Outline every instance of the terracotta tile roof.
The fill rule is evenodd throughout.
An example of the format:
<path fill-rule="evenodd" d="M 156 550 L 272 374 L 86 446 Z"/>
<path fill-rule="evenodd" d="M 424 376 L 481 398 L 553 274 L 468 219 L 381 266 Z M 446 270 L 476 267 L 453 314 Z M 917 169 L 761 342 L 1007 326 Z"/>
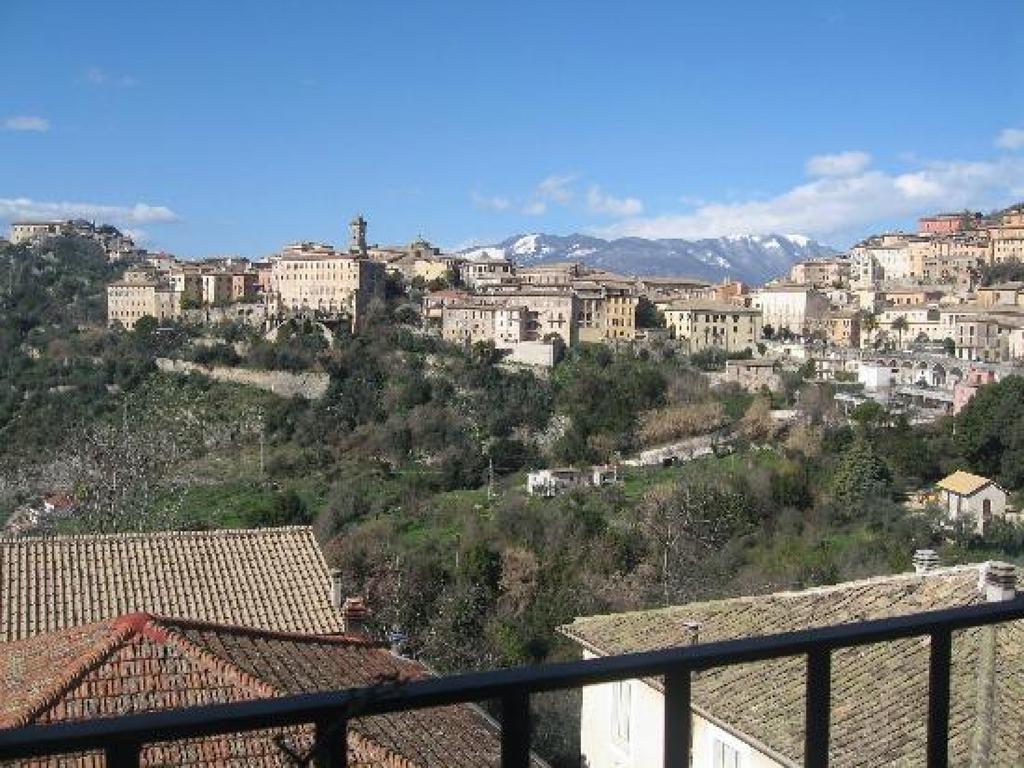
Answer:
<path fill-rule="evenodd" d="M 333 689 L 379 685 L 425 677 L 426 669 L 414 661 L 398 658 L 379 645 L 354 637 L 305 635 L 135 614 L 0 645 L 0 728 L 142 712 L 182 706 L 230 702 Z M 401 768 L 444 766 L 482 767 L 498 765 L 500 745 L 494 725 L 472 706 L 450 706 L 355 719 L 350 724 L 349 753 L 350 765 Z M 142 754 L 142 765 L 293 765 L 279 744 L 298 754 L 307 753 L 313 741 L 310 727 L 289 727 L 221 738 L 216 737 L 147 746 Z M 85 755 L 81 764 L 101 766 L 101 755 Z M 56 766 L 57 760 L 34 763 Z"/>
<path fill-rule="evenodd" d="M 340 616 L 330 603 L 330 580 L 327 565 L 309 527 L 286 527 L 266 529 L 46 537 L 0 538 L 0 643 L 141 611 L 278 630 L 324 634 L 341 632 Z"/>
<path fill-rule="evenodd" d="M 711 642 L 974 604 L 985 601 L 979 586 L 983 565 L 941 569 L 922 575 L 910 574 L 847 583 L 832 587 L 700 603 L 639 612 L 579 618 L 559 631 L 599 655 L 668 648 L 693 642 L 689 623 L 696 623 L 698 642 Z M 925 763 L 929 640 L 913 639 L 837 651 L 832 656 L 832 700 L 830 764 L 839 768 L 886 765 L 915 766 Z M 954 633 L 951 677 L 950 760 L 952 765 L 1024 766 L 1024 621 Z M 751 741 L 767 747 L 782 764 L 798 764 L 803 757 L 805 659 L 797 657 L 716 669 L 695 675 L 692 692 L 694 711 Z M 978 763 L 968 759 L 972 752 L 989 750 Z M 660 687 L 660 680 L 649 680 L 650 685 Z"/>
<path fill-rule="evenodd" d="M 993 482 L 990 479 L 963 471 L 958 470 L 944 478 L 937 483 L 937 487 L 947 490 L 962 496 L 970 496 Z"/>

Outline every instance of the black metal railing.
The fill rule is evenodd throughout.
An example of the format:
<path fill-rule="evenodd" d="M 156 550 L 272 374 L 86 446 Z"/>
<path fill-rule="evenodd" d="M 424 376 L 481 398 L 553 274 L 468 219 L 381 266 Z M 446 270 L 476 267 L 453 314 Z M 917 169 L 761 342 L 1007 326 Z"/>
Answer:
<path fill-rule="evenodd" d="M 803 655 L 807 660 L 805 715 L 805 765 L 815 768 L 828 766 L 830 711 L 831 652 L 840 649 L 921 636 L 930 636 L 927 730 L 927 765 L 936 768 L 948 766 L 951 635 L 952 631 L 1024 618 L 1024 598 L 781 634 L 579 661 L 450 676 L 400 684 L 162 711 L 0 731 L 0 760 L 37 757 L 96 750 L 105 752 L 108 767 L 136 766 L 146 744 L 301 725 L 313 725 L 315 762 L 330 768 L 346 765 L 347 722 L 358 717 L 430 707 L 495 700 L 500 702 L 502 766 L 524 768 L 530 764 L 530 727 L 529 704 L 531 694 L 637 678 L 661 677 L 664 681 L 664 765 L 673 768 L 689 766 L 691 731 L 690 706 L 692 673 L 712 668 Z"/>

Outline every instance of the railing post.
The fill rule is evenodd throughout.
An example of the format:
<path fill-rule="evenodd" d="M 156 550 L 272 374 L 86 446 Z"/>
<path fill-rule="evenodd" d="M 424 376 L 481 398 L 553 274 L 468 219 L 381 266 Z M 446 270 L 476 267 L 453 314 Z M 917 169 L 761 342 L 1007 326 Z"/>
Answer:
<path fill-rule="evenodd" d="M 664 680 L 664 768 L 689 768 L 691 743 L 691 672 L 687 669 L 666 674 Z"/>
<path fill-rule="evenodd" d="M 827 768 L 829 759 L 830 696 L 831 668 L 830 651 L 826 648 L 809 651 L 807 662 L 805 709 L 805 755 L 804 760 L 806 768 Z"/>
<path fill-rule="evenodd" d="M 945 768 L 948 764 L 948 737 L 950 693 L 951 631 L 947 629 L 938 629 L 930 634 L 930 648 L 927 745 L 927 765 L 931 768 Z"/>
<path fill-rule="evenodd" d="M 501 768 L 528 768 L 530 760 L 530 728 L 529 695 L 525 689 L 517 689 L 501 698 Z"/>
<path fill-rule="evenodd" d="M 334 717 L 321 719 L 315 723 L 314 764 L 320 768 L 347 768 L 347 715 L 343 712 Z"/>
<path fill-rule="evenodd" d="M 139 764 L 141 749 L 141 745 L 133 742 L 109 745 L 105 750 L 105 761 L 107 768 L 137 768 Z"/>

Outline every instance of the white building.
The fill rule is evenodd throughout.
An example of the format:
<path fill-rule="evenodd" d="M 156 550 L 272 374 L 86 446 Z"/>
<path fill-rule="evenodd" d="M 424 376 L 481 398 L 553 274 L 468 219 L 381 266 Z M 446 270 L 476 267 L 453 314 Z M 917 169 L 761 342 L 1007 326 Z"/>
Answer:
<path fill-rule="evenodd" d="M 916 572 L 805 590 L 706 602 L 650 610 L 579 618 L 558 631 L 581 646 L 584 659 L 731 640 L 1012 599 L 1016 596 L 1016 571 L 1013 565 L 993 562 L 949 568 L 935 568 L 935 553 L 915 557 Z M 838 768 L 861 766 L 917 766 L 925 763 L 930 646 L 924 639 L 880 643 L 832 652 L 829 764 Z M 691 710 L 677 715 L 692 720 L 692 768 L 796 768 L 803 759 L 806 659 L 802 656 L 715 668 L 692 675 Z M 1024 766 L 1024 750 L 1019 719 L 1008 714 L 1024 704 L 1024 687 L 1016 681 L 1023 621 L 1001 625 L 995 633 L 957 632 L 950 676 L 957 716 L 950 719 L 950 765 Z M 581 754 L 586 768 L 645 768 L 663 765 L 665 711 L 661 678 L 648 678 L 583 687 L 581 707 Z M 995 712 L 973 705 L 984 693 L 998 703 Z M 979 662 L 982 652 L 993 655 L 988 666 Z"/>
<path fill-rule="evenodd" d="M 460 276 L 464 285 L 471 289 L 477 289 L 498 286 L 504 283 L 508 283 L 514 275 L 514 265 L 507 259 L 484 259 L 473 261 L 466 261 L 460 265 Z"/>
<path fill-rule="evenodd" d="M 1005 517 L 1007 493 L 993 481 L 985 477 L 958 470 L 936 483 L 939 501 L 949 520 L 954 522 L 968 516 L 976 522 L 977 532 L 983 534 L 988 524 L 994 517 Z"/>
<path fill-rule="evenodd" d="M 569 491 L 582 485 L 586 484 L 587 478 L 580 470 L 571 467 L 536 470 L 528 473 L 527 478 L 527 491 L 529 495 L 534 496 L 553 497 Z"/>
<path fill-rule="evenodd" d="M 810 326 L 825 318 L 829 310 L 828 298 L 820 292 L 805 286 L 779 285 L 766 287 L 754 293 L 751 300 L 752 306 L 762 311 L 762 327 L 771 326 L 774 331 L 786 329 L 797 335 L 807 334 Z"/>

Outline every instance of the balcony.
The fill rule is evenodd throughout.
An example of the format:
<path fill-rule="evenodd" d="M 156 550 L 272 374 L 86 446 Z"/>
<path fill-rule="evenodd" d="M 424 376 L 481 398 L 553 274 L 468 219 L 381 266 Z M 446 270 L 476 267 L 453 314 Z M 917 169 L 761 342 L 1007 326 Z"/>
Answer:
<path fill-rule="evenodd" d="M 137 766 L 144 745 L 297 725 L 313 726 L 315 735 L 312 755 L 295 759 L 298 765 L 313 763 L 334 768 L 347 765 L 347 723 L 360 717 L 447 705 L 495 700 L 500 703 L 502 766 L 530 766 L 530 696 L 536 693 L 639 678 L 661 678 L 664 692 L 664 766 L 690 766 L 691 732 L 690 706 L 692 674 L 720 667 L 790 657 L 805 657 L 804 765 L 820 768 L 829 764 L 832 653 L 836 650 L 911 638 L 929 638 L 929 672 L 927 680 L 927 766 L 948 766 L 951 649 L 953 631 L 1024 619 L 1024 597 L 1009 600 L 802 631 L 588 660 L 470 674 L 363 688 L 36 726 L 0 731 L 0 760 L 36 759 L 77 752 L 102 751 L 108 766 Z"/>

